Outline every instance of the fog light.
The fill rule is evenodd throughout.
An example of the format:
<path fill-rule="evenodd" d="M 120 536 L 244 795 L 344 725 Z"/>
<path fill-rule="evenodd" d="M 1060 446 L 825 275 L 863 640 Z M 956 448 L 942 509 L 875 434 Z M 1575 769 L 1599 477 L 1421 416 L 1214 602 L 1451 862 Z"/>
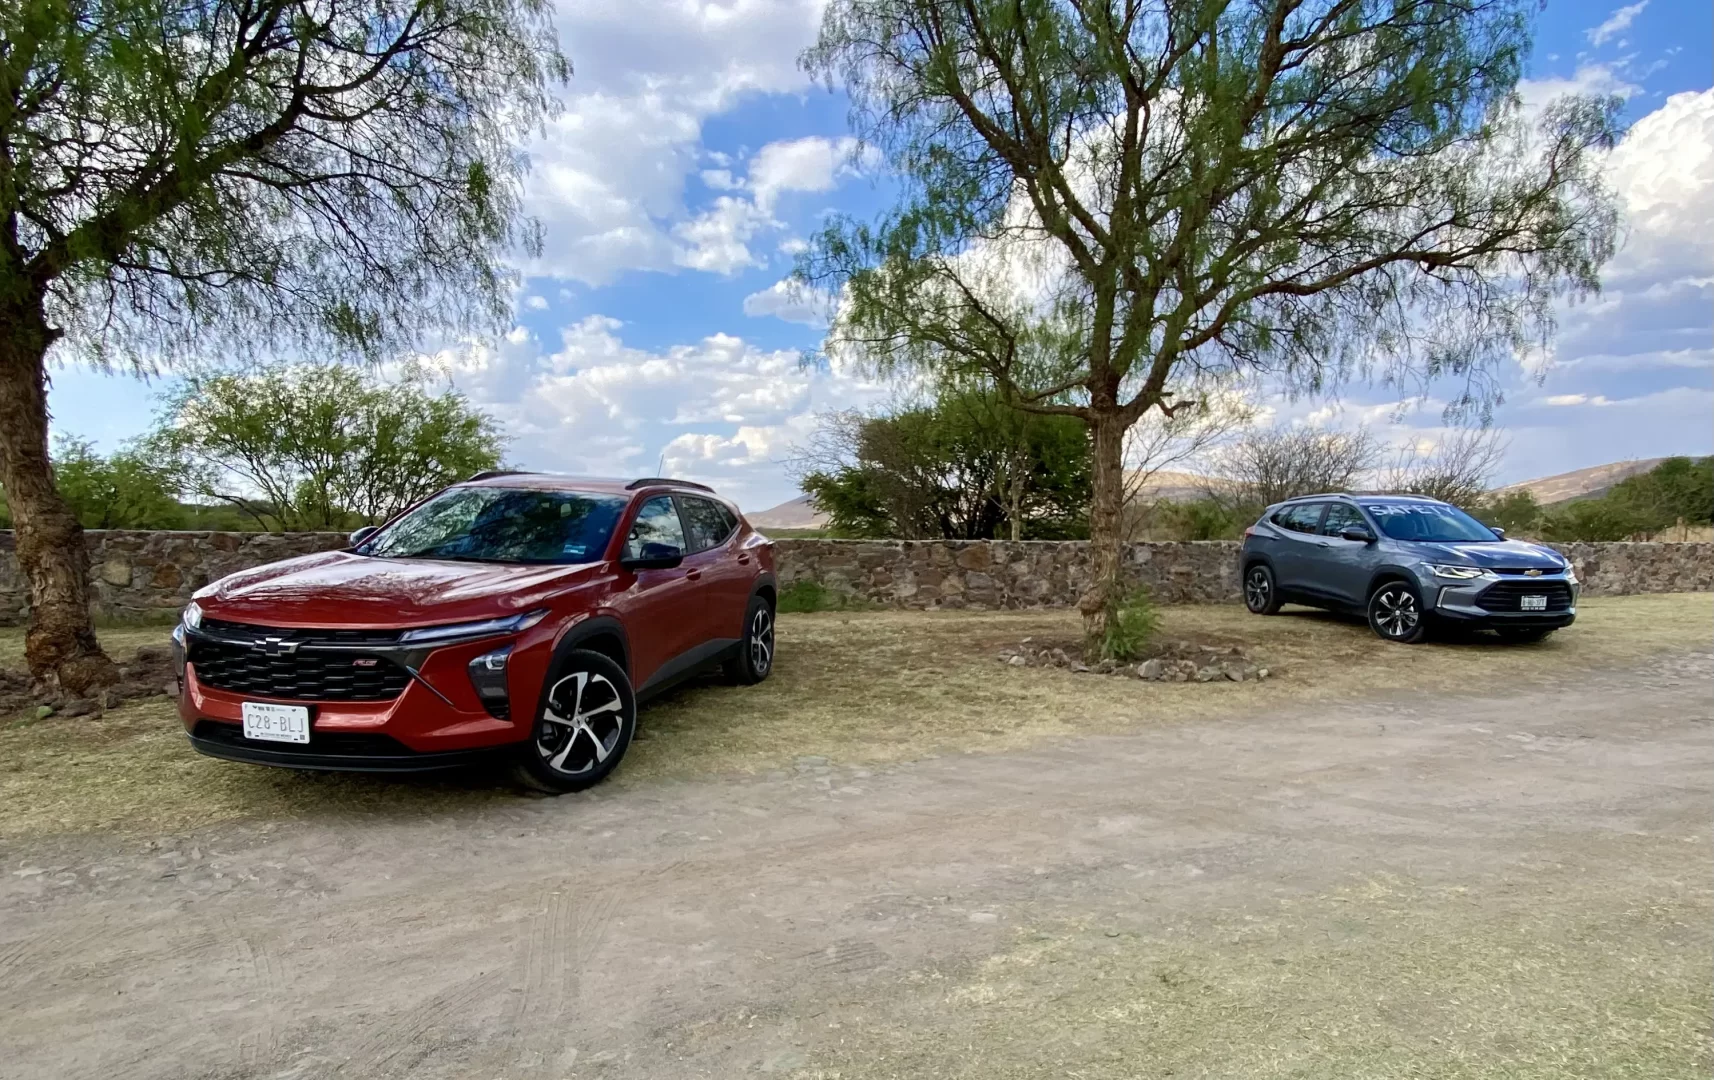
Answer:
<path fill-rule="evenodd" d="M 507 685 L 507 670 L 511 646 L 507 645 L 479 656 L 470 661 L 468 667 L 469 676 L 478 696 L 486 710 L 493 716 L 500 719 L 509 719 L 509 697 Z"/>

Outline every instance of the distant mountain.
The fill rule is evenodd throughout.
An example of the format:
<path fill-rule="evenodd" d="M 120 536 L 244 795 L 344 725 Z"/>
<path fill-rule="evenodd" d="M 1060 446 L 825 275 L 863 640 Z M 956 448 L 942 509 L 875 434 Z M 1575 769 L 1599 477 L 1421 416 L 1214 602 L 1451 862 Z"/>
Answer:
<path fill-rule="evenodd" d="M 790 529 L 812 529 L 825 527 L 828 516 L 815 508 L 808 495 L 801 495 L 770 509 L 745 515 L 751 524 L 759 528 Z"/>
<path fill-rule="evenodd" d="M 1624 479 L 1651 470 L 1666 458 L 1652 458 L 1611 463 L 1521 482 L 1497 489 L 1496 495 L 1519 491 L 1529 491 L 1542 506 L 1577 498 L 1599 496 Z"/>

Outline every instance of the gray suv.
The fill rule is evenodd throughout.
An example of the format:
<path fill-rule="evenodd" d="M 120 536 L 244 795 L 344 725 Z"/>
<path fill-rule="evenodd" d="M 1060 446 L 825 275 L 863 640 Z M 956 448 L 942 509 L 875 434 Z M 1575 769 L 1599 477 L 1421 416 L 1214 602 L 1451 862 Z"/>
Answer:
<path fill-rule="evenodd" d="M 1240 568 L 1247 608 L 1255 614 L 1274 614 L 1285 601 L 1365 614 L 1373 631 L 1390 642 L 1413 643 L 1423 640 L 1434 622 L 1495 631 L 1506 640 L 1533 642 L 1574 621 L 1579 585 L 1570 563 L 1551 549 L 1510 539 L 1446 502 L 1412 495 L 1353 495 L 1341 493 L 1301 497 L 1270 506 L 1258 522 L 1245 531 Z"/>

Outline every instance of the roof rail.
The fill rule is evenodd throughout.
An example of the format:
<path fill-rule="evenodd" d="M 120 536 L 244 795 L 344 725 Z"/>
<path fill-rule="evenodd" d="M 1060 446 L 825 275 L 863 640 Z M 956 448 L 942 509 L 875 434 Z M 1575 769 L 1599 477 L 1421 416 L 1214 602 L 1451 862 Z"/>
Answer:
<path fill-rule="evenodd" d="M 525 474 L 523 470 L 501 469 L 494 469 L 480 471 L 466 478 L 465 482 L 471 482 L 504 476 Z"/>
<path fill-rule="evenodd" d="M 685 487 L 714 493 L 714 489 L 704 484 L 677 479 L 661 477 L 644 477 L 634 480 L 625 486 L 627 490 L 636 490 L 643 487 L 652 486 L 674 486 Z"/>

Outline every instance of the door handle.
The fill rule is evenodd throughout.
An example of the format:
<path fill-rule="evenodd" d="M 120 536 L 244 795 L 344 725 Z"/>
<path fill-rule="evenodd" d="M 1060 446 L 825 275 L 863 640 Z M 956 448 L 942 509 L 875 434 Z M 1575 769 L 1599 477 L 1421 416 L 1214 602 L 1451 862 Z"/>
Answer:
<path fill-rule="evenodd" d="M 686 578 L 693 581 L 700 580 L 701 572 L 699 569 L 691 569 L 686 572 Z"/>
<path fill-rule="evenodd" d="M 751 559 L 747 553 L 740 553 L 737 558 L 737 560 L 740 564 L 747 565 Z"/>

